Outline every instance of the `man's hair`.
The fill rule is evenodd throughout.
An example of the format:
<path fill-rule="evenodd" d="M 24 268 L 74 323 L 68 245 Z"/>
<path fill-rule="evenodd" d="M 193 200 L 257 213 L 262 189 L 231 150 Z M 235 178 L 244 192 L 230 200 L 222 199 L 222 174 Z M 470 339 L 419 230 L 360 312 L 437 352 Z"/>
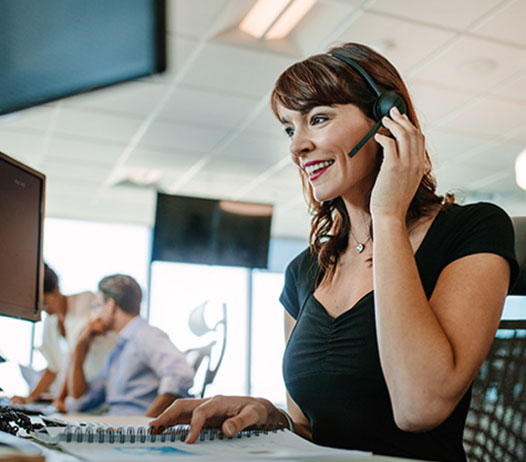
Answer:
<path fill-rule="evenodd" d="M 50 293 L 55 291 L 58 286 L 58 282 L 59 282 L 57 274 L 46 264 L 44 264 L 44 293 Z"/>
<path fill-rule="evenodd" d="M 138 315 L 140 312 L 140 308 L 142 297 L 142 291 L 136 280 L 130 276 L 121 274 L 115 274 L 104 277 L 98 284 L 98 289 L 102 294 L 105 302 L 111 298 L 115 301 L 116 305 L 126 313 L 132 315 Z"/>

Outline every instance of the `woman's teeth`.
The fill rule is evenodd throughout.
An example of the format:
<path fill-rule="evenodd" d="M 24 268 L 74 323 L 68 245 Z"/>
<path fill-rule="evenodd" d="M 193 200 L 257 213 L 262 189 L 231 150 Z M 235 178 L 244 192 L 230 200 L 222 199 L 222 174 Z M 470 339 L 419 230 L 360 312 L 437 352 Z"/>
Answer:
<path fill-rule="evenodd" d="M 306 167 L 305 168 L 306 173 L 309 175 L 319 170 L 327 167 L 331 165 L 335 162 L 332 160 L 328 161 L 324 161 L 314 164 L 312 164 Z"/>

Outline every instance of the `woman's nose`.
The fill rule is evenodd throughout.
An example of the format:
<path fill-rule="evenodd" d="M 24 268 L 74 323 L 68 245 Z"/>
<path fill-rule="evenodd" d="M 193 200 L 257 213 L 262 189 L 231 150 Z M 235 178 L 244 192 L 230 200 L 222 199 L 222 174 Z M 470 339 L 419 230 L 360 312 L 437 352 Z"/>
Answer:
<path fill-rule="evenodd" d="M 312 151 L 315 146 L 308 136 L 304 136 L 300 133 L 296 132 L 290 142 L 289 146 L 289 150 L 292 157 L 293 157 L 294 161 L 298 163 L 301 157 L 304 156 Z"/>

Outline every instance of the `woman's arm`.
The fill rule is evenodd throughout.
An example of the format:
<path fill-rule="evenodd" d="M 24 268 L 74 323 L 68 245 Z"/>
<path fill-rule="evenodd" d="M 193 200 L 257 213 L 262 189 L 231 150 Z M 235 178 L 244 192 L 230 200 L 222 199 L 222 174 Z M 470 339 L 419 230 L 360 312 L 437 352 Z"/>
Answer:
<path fill-rule="evenodd" d="M 430 301 L 425 295 L 404 225 L 388 219 L 379 219 L 375 225 L 374 261 L 373 268 L 375 291 L 376 317 L 381 364 L 387 382 L 397 423 L 402 429 L 418 431 L 431 428 L 439 424 L 451 413 L 470 385 L 482 363 L 490 347 L 498 325 L 509 282 L 510 272 L 509 266 L 505 259 L 493 254 L 477 254 L 461 258 L 448 265 L 440 275 Z"/>
<path fill-rule="evenodd" d="M 54 381 L 56 377 L 56 373 L 46 368 L 39 381 L 34 388 L 27 397 L 15 396 L 10 400 L 15 404 L 23 404 L 32 403 L 38 400 L 41 394 L 47 391 L 49 387 Z"/>
<path fill-rule="evenodd" d="M 395 139 L 376 134 L 376 139 L 384 149 L 384 159 L 371 199 L 374 238 L 373 251 L 373 271 L 378 342 L 381 364 L 391 397 L 395 419 L 401 429 L 413 431 L 423 431 L 437 426 L 451 413 L 472 382 L 489 349 L 498 325 L 510 278 L 510 269 L 506 260 L 498 255 L 485 253 L 475 254 L 458 259 L 446 266 L 440 275 L 430 300 L 426 296 L 420 278 L 405 223 L 408 208 L 423 175 L 424 167 L 425 144 L 422 134 L 403 116 L 392 111 L 393 120 L 387 119 L 383 122 Z"/>

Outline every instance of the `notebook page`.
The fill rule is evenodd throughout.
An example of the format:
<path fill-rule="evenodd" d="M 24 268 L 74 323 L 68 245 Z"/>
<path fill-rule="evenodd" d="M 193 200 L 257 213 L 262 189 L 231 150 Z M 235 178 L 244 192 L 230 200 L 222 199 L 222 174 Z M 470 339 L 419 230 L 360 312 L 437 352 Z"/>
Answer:
<path fill-rule="evenodd" d="M 74 455 L 89 461 L 94 460 L 107 462 L 145 460 L 149 462 L 178 461 L 188 461 L 201 462 L 213 460 L 245 461 L 252 460 L 294 460 L 307 457 L 309 461 L 316 460 L 328 460 L 333 459 L 359 461 L 367 461 L 372 457 L 370 453 L 322 447 L 309 442 L 287 430 L 247 437 L 218 440 L 220 439 L 200 441 L 194 444 L 187 444 L 181 441 L 170 442 L 118 443 L 96 443 L 60 442 L 59 446 L 64 450 Z"/>

